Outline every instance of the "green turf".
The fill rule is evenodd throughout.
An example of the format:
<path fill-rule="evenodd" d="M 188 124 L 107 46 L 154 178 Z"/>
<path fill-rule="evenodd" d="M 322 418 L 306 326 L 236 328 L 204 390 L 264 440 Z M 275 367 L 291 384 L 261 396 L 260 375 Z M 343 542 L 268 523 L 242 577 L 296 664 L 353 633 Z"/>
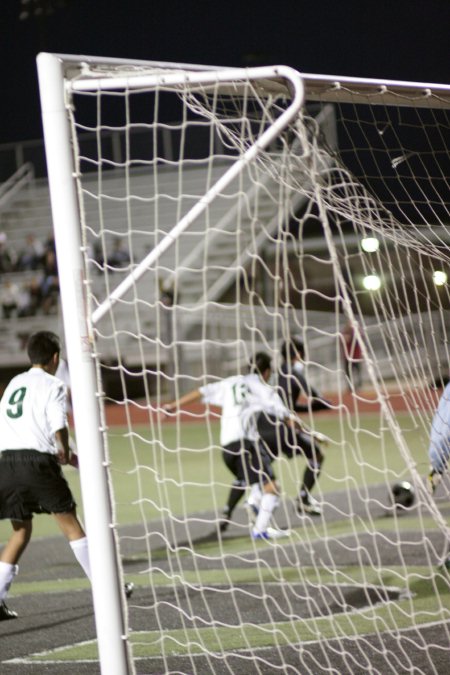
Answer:
<path fill-rule="evenodd" d="M 225 502 L 232 477 L 223 463 L 218 442 L 218 423 L 208 425 L 198 422 L 179 425 L 167 424 L 155 429 L 139 427 L 131 434 L 124 428 L 111 428 L 109 440 L 114 490 L 117 509 L 117 522 L 122 525 L 141 522 L 163 517 L 169 513 L 177 515 L 213 509 L 219 510 Z M 337 490 L 353 489 L 362 485 L 387 484 L 399 479 L 409 477 L 409 471 L 395 441 L 388 430 L 380 431 L 380 419 L 378 415 L 365 414 L 356 419 L 350 417 L 343 428 L 337 417 L 318 418 L 317 428 L 334 440 L 326 450 L 326 459 L 320 480 L 320 490 L 324 493 Z M 275 461 L 275 469 L 285 495 L 295 496 L 304 467 L 303 458 L 290 461 L 283 459 Z M 406 429 L 404 437 L 414 462 L 425 472 L 427 466 L 426 437 L 411 426 L 410 417 L 398 415 L 399 424 Z M 50 516 L 37 516 L 34 523 L 34 537 L 44 537 L 58 535 L 58 528 Z M 78 503 L 82 505 L 78 472 L 68 467 L 65 472 Z M 0 524 L 0 538 L 4 542 L 9 532 L 9 524 L 3 520 Z"/>
<path fill-rule="evenodd" d="M 253 648 L 302 643 L 334 637 L 339 633 L 348 637 L 386 630 L 396 631 L 413 625 L 417 626 L 450 619 L 450 577 L 445 573 L 437 573 L 430 578 L 428 568 L 410 567 L 408 575 L 409 582 L 404 588 L 404 598 L 393 603 L 381 603 L 357 611 L 308 619 L 257 625 L 243 623 L 237 632 L 235 627 L 198 628 L 182 630 L 137 632 L 130 634 L 134 657 L 159 657 L 164 650 L 165 655 L 185 655 L 207 651 L 220 652 L 244 649 L 251 644 Z M 98 658 L 96 641 L 91 641 L 35 656 L 30 661 L 55 661 L 94 660 Z M 364 573 L 353 566 L 337 570 L 348 583 L 351 578 L 354 584 L 382 584 L 386 587 L 400 577 L 395 568 L 380 577 L 370 570 Z M 335 576 L 321 572 L 319 577 L 316 569 L 302 568 L 302 581 L 323 584 L 336 582 Z M 288 568 L 279 569 L 284 581 L 297 582 L 298 571 Z M 233 583 L 243 583 L 250 570 L 231 570 Z M 263 582 L 271 581 L 266 574 Z"/>
<path fill-rule="evenodd" d="M 191 629 L 160 634 L 156 632 L 131 634 L 134 656 L 160 656 L 162 648 L 167 655 L 219 650 L 245 649 L 250 643 L 254 648 L 296 643 L 342 635 L 358 635 L 449 619 L 450 593 L 449 575 L 426 567 L 362 567 L 356 566 L 336 567 L 335 571 L 299 566 L 270 568 L 264 565 L 258 567 L 257 575 L 252 567 L 230 567 L 227 571 L 228 582 L 234 585 L 260 583 L 306 583 L 321 586 L 338 583 L 358 586 L 366 584 L 396 587 L 404 594 L 403 599 L 333 616 L 267 625 L 245 624 L 238 629 L 225 627 Z M 217 424 L 190 423 L 181 425 L 163 425 L 155 438 L 154 430 L 142 427 L 129 434 L 125 428 L 112 428 L 108 435 L 118 524 L 123 525 L 158 519 L 168 514 L 177 515 L 220 509 L 225 501 L 231 478 L 221 458 Z M 332 417 L 319 418 L 318 429 L 334 439 L 326 450 L 326 460 L 320 480 L 320 492 L 343 491 L 365 485 L 389 484 L 400 478 L 408 478 L 409 470 L 390 431 L 381 428 L 378 415 L 362 415 L 342 421 Z M 298 526 L 287 544 L 297 541 L 311 545 L 316 541 L 353 534 L 366 534 L 368 525 L 371 532 L 406 531 L 430 531 L 437 528 L 433 519 L 414 512 L 406 517 L 388 518 L 383 514 L 367 523 L 363 518 L 317 521 L 306 531 Z M 245 533 L 222 541 L 212 539 L 193 542 L 195 554 L 219 559 L 225 546 L 228 555 L 240 556 L 255 550 Z M 88 588 L 88 582 L 80 575 L 79 579 L 52 581 L 28 581 L 22 577 L 13 585 L 13 595 L 50 592 L 55 593 Z M 414 463 L 425 474 L 427 464 L 425 435 L 413 426 L 409 417 L 398 415 L 397 422 L 404 430 L 404 438 Z M 292 461 L 278 460 L 275 467 L 285 495 L 295 496 L 305 461 L 299 458 Z M 97 647 L 92 641 L 32 658 L 47 660 L 97 659 Z M 155 573 L 151 575 L 128 574 L 127 578 L 140 587 L 180 584 L 182 580 Z M 183 584 L 217 585 L 217 569 L 183 572 Z M 51 517 L 41 516 L 35 519 L 35 536 L 45 537 L 58 534 Z M 77 498 L 81 504 L 78 472 L 68 467 L 66 475 Z M 151 550 L 154 560 L 167 558 L 171 553 L 163 546 Z M 131 556 L 125 563 L 147 562 L 143 553 Z M 0 535 L 3 541 L 8 537 L 8 523 L 1 522 Z M 191 555 L 187 550 L 177 549 L 176 556 Z M 262 551 L 269 544 L 260 541 L 256 547 Z"/>

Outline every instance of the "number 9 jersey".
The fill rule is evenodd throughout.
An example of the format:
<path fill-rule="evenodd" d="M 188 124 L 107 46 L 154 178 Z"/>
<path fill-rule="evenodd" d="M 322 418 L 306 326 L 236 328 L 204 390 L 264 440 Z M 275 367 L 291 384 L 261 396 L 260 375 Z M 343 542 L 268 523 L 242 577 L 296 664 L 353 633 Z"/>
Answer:
<path fill-rule="evenodd" d="M 66 399 L 66 387 L 62 381 L 38 367 L 32 367 L 27 371 L 18 375 L 11 380 L 5 390 L 0 403 L 0 450 L 12 450 L 31 449 L 46 453 L 57 454 L 57 449 L 55 441 L 55 432 L 67 426 Z"/>

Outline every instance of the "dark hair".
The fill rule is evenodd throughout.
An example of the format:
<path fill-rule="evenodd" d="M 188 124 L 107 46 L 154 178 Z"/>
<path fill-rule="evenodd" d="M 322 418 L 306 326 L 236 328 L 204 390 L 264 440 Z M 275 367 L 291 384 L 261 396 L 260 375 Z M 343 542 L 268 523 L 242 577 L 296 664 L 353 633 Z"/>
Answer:
<path fill-rule="evenodd" d="M 296 358 L 304 359 L 304 345 L 303 341 L 298 338 L 293 337 L 289 340 L 285 341 L 282 345 L 281 350 L 281 354 L 284 361 L 288 360 L 288 357 L 291 361 Z"/>
<path fill-rule="evenodd" d="M 52 332 L 48 331 L 38 331 L 30 336 L 27 343 L 27 350 L 28 356 L 32 365 L 47 365 L 51 360 L 55 353 L 60 353 L 61 348 L 58 336 Z"/>
<path fill-rule="evenodd" d="M 271 369 L 271 359 L 269 355 L 263 352 L 259 352 L 255 354 L 250 363 L 250 372 L 257 373 L 261 375 L 268 370 Z"/>

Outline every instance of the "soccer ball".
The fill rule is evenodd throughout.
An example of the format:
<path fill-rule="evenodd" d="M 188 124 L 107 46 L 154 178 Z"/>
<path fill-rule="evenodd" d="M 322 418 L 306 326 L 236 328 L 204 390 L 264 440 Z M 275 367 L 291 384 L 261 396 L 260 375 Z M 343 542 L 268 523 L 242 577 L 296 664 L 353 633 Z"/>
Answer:
<path fill-rule="evenodd" d="M 391 492 L 391 501 L 396 508 L 403 508 L 405 509 L 410 508 L 414 505 L 415 501 L 415 492 L 413 487 L 410 483 L 406 481 L 402 481 L 393 485 Z"/>

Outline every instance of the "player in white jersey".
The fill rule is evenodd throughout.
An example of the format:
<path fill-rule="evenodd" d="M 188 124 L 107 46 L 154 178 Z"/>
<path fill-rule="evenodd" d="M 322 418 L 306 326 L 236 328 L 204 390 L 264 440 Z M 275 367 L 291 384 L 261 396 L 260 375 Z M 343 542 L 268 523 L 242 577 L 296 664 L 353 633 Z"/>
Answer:
<path fill-rule="evenodd" d="M 315 482 L 321 464 L 317 460 L 322 458 L 319 446 L 320 439 L 325 440 L 320 433 L 307 431 L 296 414 L 287 407 L 276 389 L 268 384 L 272 371 L 270 357 L 262 352 L 255 355 L 255 361 L 259 375 L 253 374 L 247 376 L 254 384 L 256 395 L 247 399 L 248 404 L 241 414 L 248 438 L 259 446 L 260 452 L 271 462 L 282 453 L 290 459 L 300 454 L 307 458 L 308 464 L 305 470 L 302 486 L 302 511 L 311 515 L 321 515 L 321 509 L 309 493 Z M 223 510 L 222 530 L 226 529 L 235 508 L 243 495 L 243 486 L 236 480 L 230 490 L 226 505 Z"/>
<path fill-rule="evenodd" d="M 62 473 L 61 465 L 69 463 L 71 454 L 67 424 L 66 405 L 66 389 L 64 383 L 54 376 L 59 363 L 60 345 L 58 337 L 53 333 L 41 330 L 28 339 L 27 351 L 32 366 L 29 370 L 14 377 L 7 386 L 0 403 L 0 519 L 10 519 L 13 532 L 0 554 L 0 620 L 14 619 L 18 614 L 9 609 L 4 602 L 10 586 L 18 571 L 18 563 L 31 538 L 33 514 L 47 513 L 53 515 L 87 576 L 91 579 L 87 538 L 76 513 L 76 505 L 68 484 Z"/>
<path fill-rule="evenodd" d="M 184 406 L 199 400 L 205 403 L 222 408 L 220 432 L 220 442 L 223 449 L 223 458 L 226 465 L 235 477 L 235 484 L 239 485 L 242 492 L 247 486 L 251 486 L 251 499 L 258 512 L 252 531 L 252 538 L 257 539 L 270 539 L 288 535 L 287 531 L 270 528 L 269 523 L 274 510 L 279 503 L 278 488 L 271 463 L 266 455 L 259 452 L 255 444 L 256 437 L 255 430 L 251 423 L 252 411 L 260 398 L 267 395 L 272 399 L 272 392 L 268 392 L 258 374 L 254 374 L 233 376 L 201 387 L 164 406 L 165 412 L 173 412 Z M 280 399 L 270 407 L 275 412 L 278 404 L 285 409 Z"/>

